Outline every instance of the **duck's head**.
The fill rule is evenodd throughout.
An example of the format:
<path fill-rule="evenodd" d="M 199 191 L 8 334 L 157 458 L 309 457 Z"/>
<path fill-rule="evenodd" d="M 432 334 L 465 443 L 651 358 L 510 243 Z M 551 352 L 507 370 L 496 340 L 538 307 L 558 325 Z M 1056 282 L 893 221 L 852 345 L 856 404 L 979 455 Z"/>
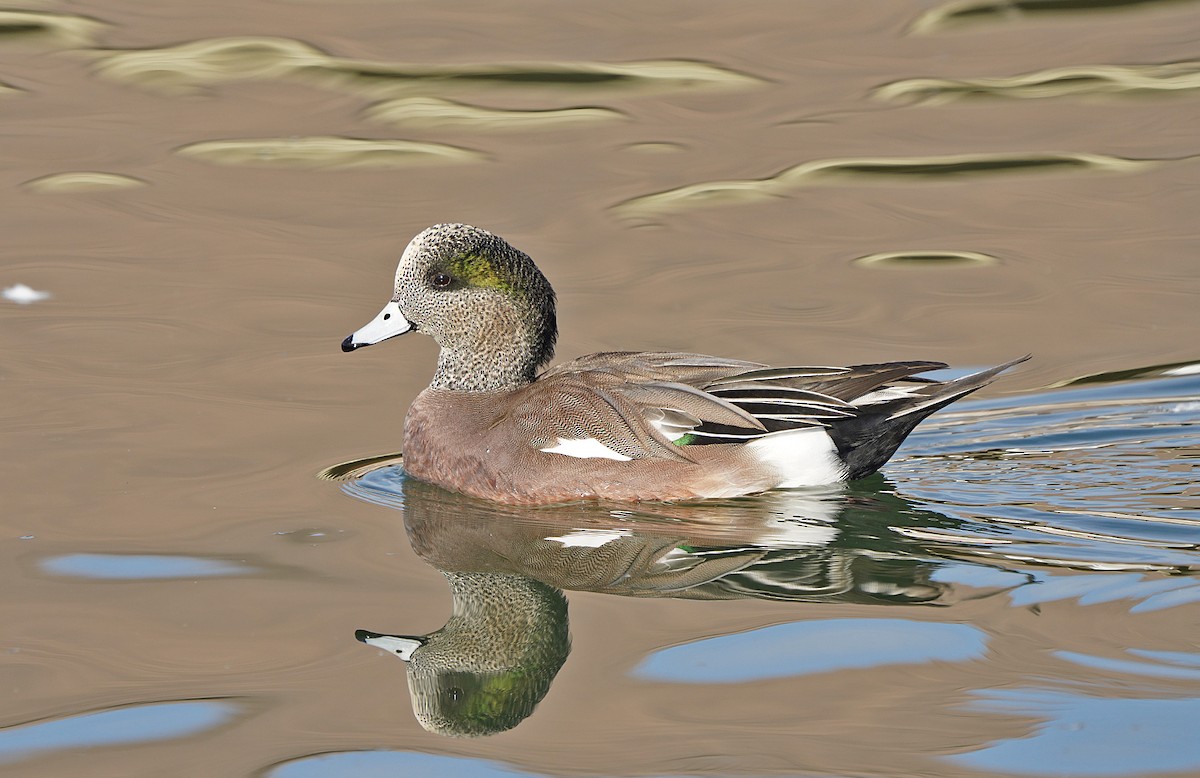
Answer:
<path fill-rule="evenodd" d="M 392 299 L 372 321 L 342 341 L 342 350 L 346 352 L 415 330 L 432 336 L 442 349 L 434 386 L 464 389 L 496 389 L 528 382 L 552 356 L 557 333 L 554 290 L 530 258 L 488 231 L 463 224 L 440 224 L 427 229 L 411 240 L 399 261 Z"/>

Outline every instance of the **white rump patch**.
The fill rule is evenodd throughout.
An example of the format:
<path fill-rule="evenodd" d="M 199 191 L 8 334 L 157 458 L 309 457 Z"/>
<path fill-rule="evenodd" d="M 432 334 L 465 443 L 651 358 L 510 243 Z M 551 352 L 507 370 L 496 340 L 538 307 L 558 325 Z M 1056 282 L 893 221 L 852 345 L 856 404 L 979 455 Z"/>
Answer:
<path fill-rule="evenodd" d="M 799 489 L 770 491 L 760 497 L 768 517 L 767 534 L 755 538 L 754 543 L 762 545 L 772 545 L 767 538 L 780 537 L 773 529 L 778 523 L 790 527 L 795 522 L 824 526 L 833 525 L 845 508 L 845 495 L 844 482 Z M 790 539 L 781 544 L 787 547 L 795 547 Z"/>
<path fill-rule="evenodd" d="M 847 471 L 830 436 L 821 428 L 810 428 L 776 432 L 758 438 L 746 444 L 746 449 L 752 452 L 764 464 L 774 469 L 779 479 L 776 488 L 790 488 L 838 483 L 845 480 Z"/>
<path fill-rule="evenodd" d="M 834 525 L 817 523 L 804 519 L 773 517 L 767 523 L 761 534 L 755 537 L 755 542 L 765 546 L 777 548 L 818 548 L 830 545 L 841 534 Z"/>
<path fill-rule="evenodd" d="M 544 453 L 560 454 L 577 458 L 601 458 L 619 461 L 628 461 L 632 459 L 608 447 L 600 441 L 594 438 L 576 439 L 569 439 L 559 438 L 556 445 L 540 449 Z"/>

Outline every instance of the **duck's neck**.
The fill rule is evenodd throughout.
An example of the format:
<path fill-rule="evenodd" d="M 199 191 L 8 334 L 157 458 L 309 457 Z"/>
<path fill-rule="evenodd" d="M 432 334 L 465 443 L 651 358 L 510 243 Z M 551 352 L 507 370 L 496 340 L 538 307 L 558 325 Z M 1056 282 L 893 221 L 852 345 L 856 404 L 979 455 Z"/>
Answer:
<path fill-rule="evenodd" d="M 464 337 L 441 337 L 437 369 L 429 388 L 475 392 L 498 392 L 515 390 L 534 381 L 540 368 L 551 360 L 557 335 L 557 329 L 552 300 L 545 306 L 516 307 L 494 311 L 491 315 L 491 326 L 467 333 Z"/>
<path fill-rule="evenodd" d="M 527 358 L 523 359 L 516 355 L 492 352 L 483 352 L 475 349 L 455 350 L 444 348 L 439 353 L 437 368 L 429 388 L 460 391 L 481 392 L 511 391 L 531 383 L 537 375 L 537 365 Z"/>

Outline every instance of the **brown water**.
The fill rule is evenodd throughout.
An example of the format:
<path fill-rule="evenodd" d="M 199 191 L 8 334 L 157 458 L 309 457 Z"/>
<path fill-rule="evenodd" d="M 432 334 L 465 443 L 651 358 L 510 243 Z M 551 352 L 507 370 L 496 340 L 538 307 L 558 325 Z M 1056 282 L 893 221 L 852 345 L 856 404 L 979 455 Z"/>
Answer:
<path fill-rule="evenodd" d="M 0 761 L 8 775 L 251 775 L 382 774 L 950 776 L 954 775 L 1200 775 L 1200 553 L 1197 216 L 1200 209 L 1200 6 L 1192 2 L 1068 3 L 506 3 L 137 3 L 29 3 L 0 12 L 2 288 L 24 284 L 51 297 L 26 304 L 0 299 L 3 463 Z M 412 337 L 347 357 L 337 345 L 385 302 L 396 257 L 413 233 L 441 221 L 467 221 L 501 234 L 537 260 L 560 294 L 560 358 L 606 349 L 684 349 L 775 363 L 847 364 L 909 357 L 977 367 L 1034 351 L 1035 359 L 954 413 L 930 420 L 880 478 L 814 507 L 772 496 L 702 509 L 512 515 L 411 486 L 391 467 L 340 485 L 316 476 L 329 465 L 399 450 L 403 410 L 432 374 L 434 344 Z M 486 568 L 523 592 L 567 589 L 572 650 L 533 715 L 492 737 L 447 738 L 418 724 L 400 662 L 353 640 L 355 628 L 424 635 L 443 625 L 452 609 L 446 577 L 422 559 L 450 572 Z M 548 574 L 529 550 L 626 547 L 693 552 L 737 578 L 710 577 L 732 600 L 613 596 L 613 582 L 573 578 L 571 554 Z M 661 582 L 638 594 L 701 596 Z"/>

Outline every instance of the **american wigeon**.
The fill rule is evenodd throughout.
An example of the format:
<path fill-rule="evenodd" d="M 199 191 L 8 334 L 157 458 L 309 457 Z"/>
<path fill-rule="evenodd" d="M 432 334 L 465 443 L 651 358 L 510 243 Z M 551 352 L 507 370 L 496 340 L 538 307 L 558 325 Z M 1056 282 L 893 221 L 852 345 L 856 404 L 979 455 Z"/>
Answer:
<path fill-rule="evenodd" d="M 928 415 L 990 382 L 997 374 L 1027 357 L 945 383 L 917 376 L 947 366 L 940 362 L 912 361 L 837 367 L 772 367 L 752 362 L 677 352 L 610 352 L 594 354 L 538 372 L 552 357 L 557 334 L 554 290 L 530 258 L 497 236 L 466 224 L 443 224 L 424 230 L 409 243 L 399 262 L 392 299 L 371 322 L 342 341 L 346 352 L 412 331 L 429 334 L 441 347 L 433 382 L 413 401 L 404 421 L 404 468 L 410 475 L 468 495 L 509 504 L 547 504 L 585 499 L 670 500 L 739 496 L 773 489 L 831 484 L 867 476 L 885 463 L 912 429 Z"/>

